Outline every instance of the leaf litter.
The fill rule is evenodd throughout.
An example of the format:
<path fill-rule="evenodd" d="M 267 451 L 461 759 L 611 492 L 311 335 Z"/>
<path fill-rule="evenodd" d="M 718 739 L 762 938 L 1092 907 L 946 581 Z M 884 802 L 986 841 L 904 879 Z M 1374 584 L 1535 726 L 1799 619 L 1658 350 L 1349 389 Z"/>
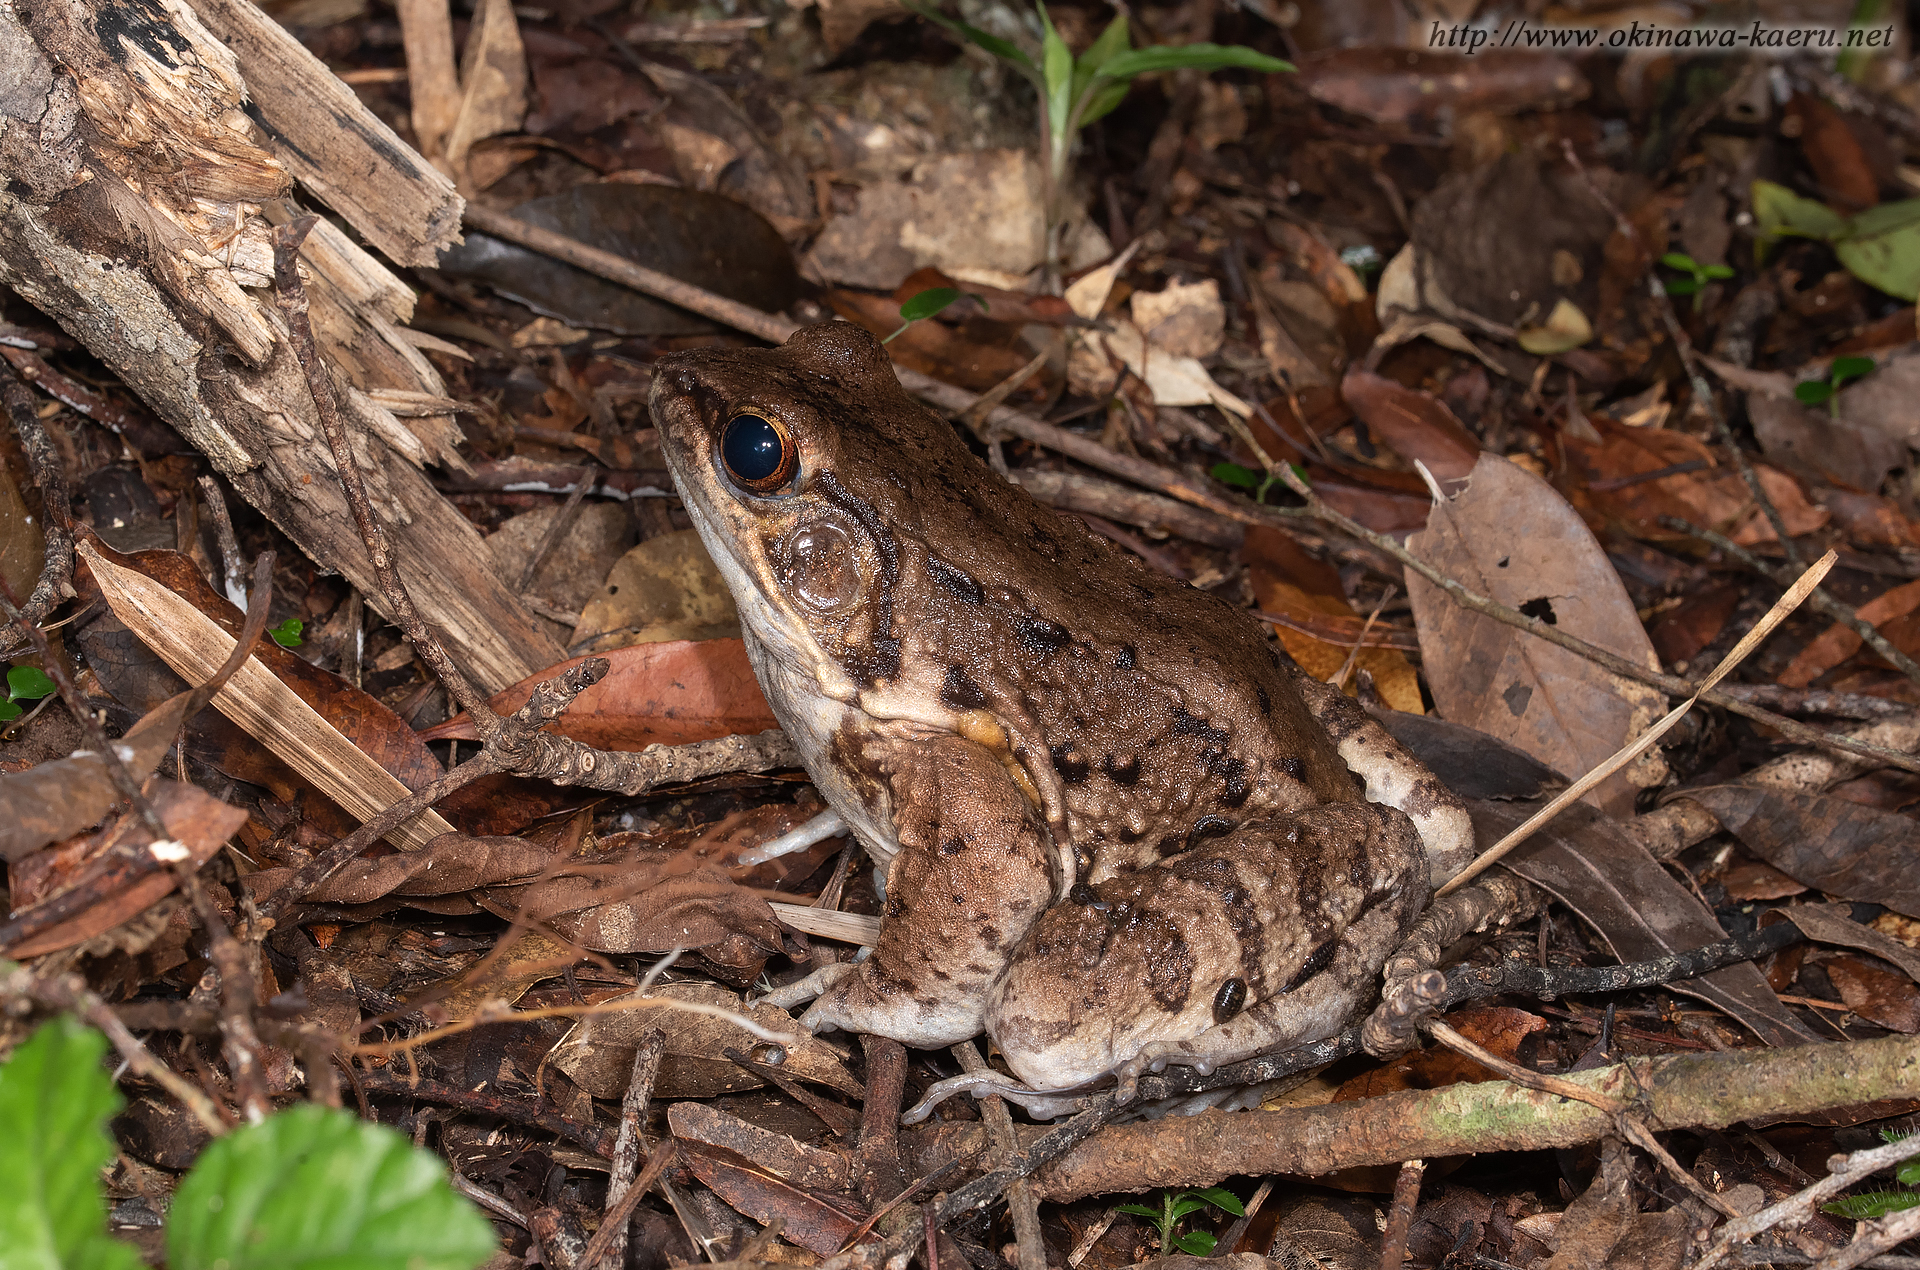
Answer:
<path fill-rule="evenodd" d="M 1245 9 L 1181 6 L 1139 15 L 1138 44 L 1239 43 L 1298 62 L 1299 75 L 1148 76 L 1083 133 L 1055 243 L 1033 96 L 920 19 L 864 3 L 774 7 L 740 27 L 629 21 L 600 0 L 521 10 L 478 5 L 460 67 L 393 77 L 365 6 L 273 8 L 365 94 L 481 201 L 751 305 L 810 321 L 835 313 L 889 335 L 912 295 L 946 286 L 964 297 L 890 344 L 901 366 L 983 392 L 1045 356 L 1008 402 L 1185 480 L 1213 472 L 1228 507 L 1297 505 L 1268 464 L 1295 464 L 1324 503 L 1480 593 L 1648 669 L 1692 674 L 1718 663 L 1778 594 L 1756 569 L 1841 553 L 1826 588 L 1902 652 L 1920 655 L 1912 390 L 1920 235 L 1909 175 L 1919 104 L 1892 58 L 1850 80 L 1814 64 L 1454 54 L 1404 44 L 1330 3 L 1304 3 L 1285 32 Z M 425 1122 L 388 1076 L 482 1090 L 487 1106 L 436 1108 L 456 1168 L 538 1214 L 598 1213 L 605 1162 L 538 1125 L 547 1111 L 609 1138 L 646 1037 L 666 1033 L 652 1096 L 676 1103 L 652 1125 L 685 1153 L 633 1227 L 651 1255 L 678 1262 L 779 1219 L 782 1258 L 809 1264 L 834 1253 L 887 1203 L 841 1138 L 885 1062 L 839 1036 L 783 1050 L 719 1017 L 650 1005 L 673 998 L 792 1029 L 744 990 L 837 960 L 845 946 L 782 922 L 775 895 L 871 917 L 880 898 L 840 837 L 764 865 L 736 859 L 820 810 L 800 773 L 734 774 L 631 799 L 493 777 L 443 802 L 432 833 L 399 834 L 333 876 L 259 942 L 257 1010 L 317 1032 L 355 1064 L 372 1116 Z M 1890 768 L 1779 773 L 1795 751 L 1777 728 L 1705 705 L 1511 860 L 1553 899 L 1539 923 L 1492 931 L 1455 954 L 1477 963 L 1646 961 L 1750 930 L 1757 901 L 1795 897 L 1815 945 L 1657 989 L 1460 1008 L 1448 1017 L 1496 1056 L 1540 1070 L 1574 1071 L 1607 1055 L 1860 1041 L 1919 1029 L 1911 933 L 1915 798 Z M 611 663 L 550 730 L 612 752 L 772 729 L 732 616 L 663 473 L 642 402 L 658 354 L 733 338 L 707 321 L 539 254 L 474 235 L 428 271 L 410 333 L 442 379 L 470 471 L 435 478 L 528 589 L 555 639 Z M 255 647 L 261 689 L 314 713 L 306 748 L 194 708 L 167 663 L 197 683 L 241 633 L 191 488 L 206 460 L 157 452 L 123 465 L 125 436 L 49 402 L 70 489 L 101 540 L 178 548 L 127 557 L 90 545 L 66 656 L 185 856 L 231 921 L 394 797 L 438 778 L 480 734 L 379 614 L 242 507 L 240 536 L 277 549 L 271 620 L 302 622 L 301 648 Z M 1483 846 L 1662 714 L 1664 694 L 1459 606 L 1372 541 L 1300 517 L 1249 525 L 1123 482 L 1031 443 L 981 429 L 981 451 L 1031 490 L 1157 566 L 1261 615 L 1302 666 L 1388 708 L 1406 743 L 1475 799 Z M 142 830 L 58 701 L 8 727 L 0 759 L 10 958 L 66 957 L 119 1006 L 189 1002 L 208 961 L 167 875 L 121 867 Z M 1619 1264 L 1630 1250 L 1565 1202 L 1618 1183 L 1583 1167 L 1559 1190 L 1481 1170 L 1423 1196 L 1407 1249 L 1417 1265 L 1459 1254 L 1447 1205 L 1479 1204 L 1472 1254 L 1542 1265 L 1561 1240 Z M 1736 685 L 1834 732 L 1920 691 L 1846 623 L 1802 611 L 1739 668 Z M 1045 1239 L 1097 1268 L 1133 1264 L 1172 1232 L 1082 1203 L 1041 1210 Z M 1920 1101 L 1863 1099 L 1792 1139 L 1777 1121 L 1743 1131 L 1818 1170 L 1851 1124 L 1910 1125 Z M 30 591 L 41 551 L 30 469 L 4 452 L 5 585 Z M 1371 1068 L 1307 1096 L 1322 1102 L 1494 1077 L 1480 1065 L 1429 1051 L 1389 1080 Z M 189 666 L 166 622 L 135 625 L 114 569 L 158 587 L 220 636 Z M 1723 1187 L 1772 1175 L 1681 1129 L 1665 1145 Z M 999 1218 L 974 1216 L 941 1254 L 989 1267 L 1009 1237 Z M 900 1135 L 916 1176 L 939 1142 L 979 1136 L 978 1112 L 955 1106 L 928 1136 Z M 1112 26 L 1104 9 L 1059 5 L 1047 16 L 1074 56 Z M 177 1014 L 156 1029 L 218 1090 L 218 1049 Z M 1019 6 L 987 5 L 966 21 L 1039 50 L 1043 26 Z M 198 1146 L 124 1143 L 164 1184 Z M 1659 279 L 1697 359 L 1678 351 L 1646 278 Z M 576 656 L 491 699 L 508 714 Z M 915 1095 L 953 1060 L 920 1055 L 904 1077 Z M 1188 1180 L 1252 1193 L 1227 1160 Z M 495 1233 L 519 1257 L 535 1236 L 503 1219 Z M 107 512 L 114 483 L 131 488 L 138 517 Z M 1636 1236 L 1672 1253 L 1683 1235 L 1651 1224 Z M 1874 739 L 1909 751 L 1920 737 L 1887 722 Z M 650 964 L 678 948 L 670 981 L 643 985 Z M 5 318 L 45 325 L 17 298 Z"/>

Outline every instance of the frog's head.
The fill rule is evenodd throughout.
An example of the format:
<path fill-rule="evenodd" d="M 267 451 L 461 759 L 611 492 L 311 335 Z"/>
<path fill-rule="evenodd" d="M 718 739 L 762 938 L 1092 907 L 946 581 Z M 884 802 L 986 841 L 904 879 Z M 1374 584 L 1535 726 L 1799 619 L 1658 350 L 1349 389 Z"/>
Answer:
<path fill-rule="evenodd" d="M 825 693 L 846 702 L 863 687 L 898 674 L 901 648 L 893 630 L 893 598 L 901 567 L 898 530 L 912 532 L 918 517 L 899 473 L 928 463 L 929 446 L 958 448 L 950 431 L 905 396 L 877 339 L 857 325 L 833 322 L 801 330 L 779 349 L 703 350 L 663 358 L 656 368 L 649 402 L 664 454 L 692 520 L 733 594 L 744 622 L 774 658 L 817 679 Z"/>

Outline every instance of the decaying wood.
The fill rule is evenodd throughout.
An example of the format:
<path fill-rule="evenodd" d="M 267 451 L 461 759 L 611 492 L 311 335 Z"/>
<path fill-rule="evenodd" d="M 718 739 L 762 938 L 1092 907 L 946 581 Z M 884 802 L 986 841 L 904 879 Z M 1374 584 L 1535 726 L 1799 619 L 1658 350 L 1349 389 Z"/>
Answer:
<path fill-rule="evenodd" d="M 56 319 L 185 436 L 311 557 L 376 597 L 373 573 L 318 431 L 312 400 L 270 299 L 249 292 L 271 277 L 271 226 L 300 212 L 289 195 L 294 162 L 249 118 L 242 66 L 262 80 L 279 65 L 256 47 L 237 60 L 179 0 L 49 0 L 26 14 L 0 9 L 0 167 L 0 281 Z M 398 324 L 409 314 L 410 294 L 377 261 L 339 234 L 326 234 L 304 255 L 318 339 L 364 430 L 354 440 L 367 489 L 393 533 L 396 561 L 420 610 L 485 691 L 498 691 L 565 657 L 498 577 L 478 533 L 428 482 L 415 463 L 447 459 L 453 438 L 447 416 L 394 417 L 374 395 L 385 390 L 445 397 L 445 386 Z M 374 135 L 382 126 L 341 86 L 345 99 L 310 102 L 311 128 Z M 364 152 L 385 176 L 357 169 L 350 180 L 377 185 L 421 164 L 396 141 Z M 416 204 L 411 239 L 425 246 L 447 230 Z M 228 16 L 243 31 L 244 0 L 210 0 L 206 12 Z M 278 131 L 283 139 L 303 135 L 283 117 Z M 414 462 L 395 460 L 397 444 Z"/>
<path fill-rule="evenodd" d="M 193 9 L 209 31 L 239 57 L 257 118 L 265 129 L 267 146 L 289 173 L 389 258 L 402 265 L 433 267 L 441 250 L 457 241 L 463 204 L 450 179 L 429 164 L 361 103 L 355 93 L 281 26 L 247 0 L 192 0 Z"/>

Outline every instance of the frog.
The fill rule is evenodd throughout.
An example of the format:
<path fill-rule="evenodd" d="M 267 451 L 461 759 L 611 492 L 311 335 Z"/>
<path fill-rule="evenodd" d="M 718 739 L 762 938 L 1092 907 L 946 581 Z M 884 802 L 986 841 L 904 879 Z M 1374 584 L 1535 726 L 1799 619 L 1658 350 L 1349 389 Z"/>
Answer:
<path fill-rule="evenodd" d="M 685 510 L 735 599 L 750 660 L 770 706 L 819 791 L 874 861 L 884 897 L 877 939 L 865 960 L 830 964 L 767 999 L 805 1010 L 802 1027 L 879 1035 L 924 1049 L 986 1035 L 1026 1090 L 1067 1090 L 1180 1062 L 1203 1070 L 1335 1034 L 1366 1000 L 1385 960 L 1427 904 L 1433 886 L 1472 858 L 1472 828 L 1463 804 L 1347 695 L 1306 675 L 1251 616 L 1219 597 L 1163 574 L 993 471 L 952 425 L 907 395 L 881 342 L 853 322 L 805 326 L 777 348 L 702 349 L 663 356 L 653 370 L 649 407 Z"/>

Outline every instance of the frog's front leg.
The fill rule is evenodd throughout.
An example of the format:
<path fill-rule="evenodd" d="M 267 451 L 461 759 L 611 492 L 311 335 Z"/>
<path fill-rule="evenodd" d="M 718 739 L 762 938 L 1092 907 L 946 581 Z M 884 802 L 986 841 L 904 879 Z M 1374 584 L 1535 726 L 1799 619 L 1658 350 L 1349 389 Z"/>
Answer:
<path fill-rule="evenodd" d="M 889 786 L 900 848 L 889 870 L 881 931 L 872 956 L 828 987 L 800 1021 L 812 1031 L 832 1027 L 881 1035 L 921 1048 L 953 1044 L 980 1033 L 987 994 L 1052 896 L 1050 840 L 1034 810 L 996 754 L 980 744 L 950 735 L 868 741 L 864 755 Z"/>

